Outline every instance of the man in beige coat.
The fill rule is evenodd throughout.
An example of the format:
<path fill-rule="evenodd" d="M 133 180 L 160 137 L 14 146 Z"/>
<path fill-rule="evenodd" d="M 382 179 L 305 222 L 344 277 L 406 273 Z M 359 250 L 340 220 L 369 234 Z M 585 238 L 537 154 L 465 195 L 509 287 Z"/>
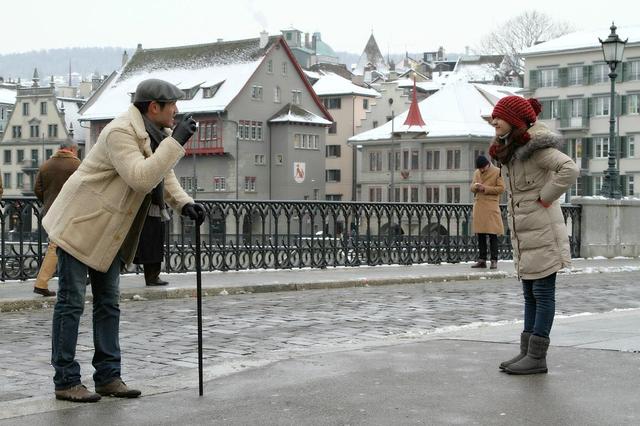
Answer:
<path fill-rule="evenodd" d="M 506 188 L 499 169 L 491 164 L 485 156 L 481 155 L 476 160 L 476 168 L 470 190 L 474 193 L 474 204 L 472 214 L 473 231 L 477 234 L 479 250 L 478 260 L 471 268 L 486 268 L 487 252 L 487 236 L 490 241 L 491 269 L 497 269 L 498 253 L 498 236 L 504 233 L 503 223 L 499 205 L 499 198 Z"/>
<path fill-rule="evenodd" d="M 201 224 L 205 216 L 204 208 L 193 201 L 180 186 L 172 169 L 185 153 L 183 146 L 195 131 L 197 123 L 190 117 L 185 117 L 170 131 L 177 113 L 176 101 L 184 96 L 183 92 L 172 84 L 159 80 L 145 80 L 138 85 L 134 97 L 134 103 L 127 112 L 113 120 L 100 134 L 96 143 L 74 174 L 68 179 L 42 222 L 51 240 L 57 245 L 59 283 L 57 303 L 54 309 L 52 337 L 52 364 L 55 370 L 54 381 L 56 399 L 95 403 L 101 396 L 138 397 L 141 391 L 128 388 L 121 378 L 121 358 L 119 342 L 119 272 L 123 263 L 130 263 L 133 258 L 141 227 L 149 207 L 151 191 L 162 183 L 164 200 L 174 209 Z M 95 350 L 92 363 L 95 369 L 93 377 L 97 393 L 90 392 L 81 382 L 80 367 L 75 357 L 80 317 L 83 311 L 87 272 L 90 276 L 93 298 L 93 329 Z"/>

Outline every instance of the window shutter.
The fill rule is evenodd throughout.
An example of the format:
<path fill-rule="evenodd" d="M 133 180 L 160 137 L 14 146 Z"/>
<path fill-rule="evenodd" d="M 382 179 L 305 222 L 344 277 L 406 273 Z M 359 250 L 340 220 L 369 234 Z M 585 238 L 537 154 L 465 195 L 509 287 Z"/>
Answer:
<path fill-rule="evenodd" d="M 537 70 L 530 70 L 529 75 L 529 88 L 532 89 L 536 89 L 538 86 L 538 81 L 539 71 Z"/>
<path fill-rule="evenodd" d="M 558 75 L 560 87 L 564 87 L 568 86 L 568 68 L 564 67 L 566 68 L 559 68 L 558 71 Z"/>
<path fill-rule="evenodd" d="M 560 126 L 561 128 L 565 128 L 570 127 L 570 119 L 569 115 L 570 100 L 568 99 L 561 99 L 563 100 L 559 100 L 559 108 L 560 122 Z"/>
<path fill-rule="evenodd" d="M 583 127 L 588 128 L 590 124 L 590 98 L 583 98 L 582 103 L 583 101 L 582 108 L 582 115 Z"/>
<path fill-rule="evenodd" d="M 624 62 L 622 62 L 618 70 L 618 75 L 616 80 L 617 82 L 621 82 L 625 81 L 626 77 L 625 72 L 628 67 L 628 64 Z"/>
<path fill-rule="evenodd" d="M 540 101 L 542 108 L 541 114 L 540 115 L 540 119 L 545 120 L 547 120 L 551 118 L 551 102 L 547 100 L 543 100 L 541 101 Z"/>
<path fill-rule="evenodd" d="M 587 65 L 583 67 L 583 84 L 586 85 L 590 85 L 591 83 L 591 71 L 592 67 Z"/>
<path fill-rule="evenodd" d="M 621 95 L 616 94 L 614 99 L 615 105 L 615 114 L 616 116 L 620 116 L 622 113 L 622 99 Z"/>
<path fill-rule="evenodd" d="M 585 175 L 581 177 L 582 181 L 582 188 L 583 196 L 592 196 L 593 194 L 593 180 L 592 176 Z"/>
<path fill-rule="evenodd" d="M 628 99 L 627 95 L 622 95 L 621 98 L 621 104 L 620 115 L 624 115 L 628 113 Z"/>
<path fill-rule="evenodd" d="M 593 158 L 593 138 L 590 137 L 586 138 L 582 138 L 582 168 L 587 169 L 589 168 L 589 159 Z"/>
<path fill-rule="evenodd" d="M 620 154 L 619 158 L 627 158 L 628 156 L 628 137 L 626 136 L 620 136 L 618 139 L 619 144 L 618 149 Z"/>
<path fill-rule="evenodd" d="M 623 63 L 623 81 L 626 81 L 631 80 L 632 76 L 631 77 L 632 67 L 632 63 L 630 62 L 628 63 Z"/>

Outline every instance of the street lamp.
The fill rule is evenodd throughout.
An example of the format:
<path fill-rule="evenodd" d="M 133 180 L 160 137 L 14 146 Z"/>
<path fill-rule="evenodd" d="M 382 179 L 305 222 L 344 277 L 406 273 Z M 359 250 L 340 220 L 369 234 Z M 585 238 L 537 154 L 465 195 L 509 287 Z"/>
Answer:
<path fill-rule="evenodd" d="M 615 81 L 617 74 L 615 71 L 618 64 L 622 61 L 624 49 L 628 40 L 621 40 L 616 33 L 616 26 L 612 23 L 610 35 L 604 40 L 599 38 L 602 48 L 604 59 L 611 71 L 608 75 L 611 81 L 610 100 L 609 141 L 608 167 L 605 172 L 604 181 L 601 190 L 601 195 L 615 199 L 620 199 L 622 195 L 619 179 L 619 171 L 616 166 L 615 121 Z"/>
<path fill-rule="evenodd" d="M 390 190 L 390 194 L 389 201 L 395 202 L 395 187 L 394 183 L 395 173 L 395 164 L 396 160 L 395 160 L 394 137 L 394 112 L 392 109 L 391 114 L 391 137 L 390 141 L 391 143 L 391 147 L 390 151 L 391 153 Z M 388 101 L 389 106 L 392 107 L 393 102 L 393 98 L 389 98 Z"/>

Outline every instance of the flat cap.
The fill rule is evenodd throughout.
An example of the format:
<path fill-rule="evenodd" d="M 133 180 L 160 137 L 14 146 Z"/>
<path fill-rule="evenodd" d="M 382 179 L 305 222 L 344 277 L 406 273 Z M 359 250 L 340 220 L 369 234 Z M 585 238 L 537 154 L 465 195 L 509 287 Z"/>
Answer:
<path fill-rule="evenodd" d="M 148 102 L 152 101 L 163 102 L 170 102 L 185 98 L 184 92 L 174 85 L 166 81 L 158 79 L 148 79 L 139 83 L 136 89 L 133 102 Z"/>

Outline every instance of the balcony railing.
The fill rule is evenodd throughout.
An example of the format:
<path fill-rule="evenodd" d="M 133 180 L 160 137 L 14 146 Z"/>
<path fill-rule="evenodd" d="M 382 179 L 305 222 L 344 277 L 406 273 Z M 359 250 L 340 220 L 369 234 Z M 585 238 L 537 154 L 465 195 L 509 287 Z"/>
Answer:
<path fill-rule="evenodd" d="M 221 270 L 315 268 L 346 266 L 428 263 L 452 263 L 477 260 L 477 238 L 472 232 L 471 214 L 472 204 L 432 204 L 290 201 L 249 201 L 197 200 L 206 206 L 207 219 L 200 229 L 202 241 L 202 270 Z M 22 280 L 36 277 L 48 241 L 41 227 L 41 203 L 33 198 L 6 198 L 0 201 L 1 225 L 1 280 Z M 169 224 L 165 238 L 165 256 L 163 269 L 167 272 L 182 272 L 193 271 L 195 267 L 195 231 L 193 222 L 174 214 Z M 581 206 L 564 205 L 562 209 L 569 233 L 572 256 L 578 257 L 580 248 Z M 499 238 L 499 255 L 501 259 L 510 259 L 512 254 L 508 232 Z M 506 207 L 501 206 L 506 230 Z"/>

